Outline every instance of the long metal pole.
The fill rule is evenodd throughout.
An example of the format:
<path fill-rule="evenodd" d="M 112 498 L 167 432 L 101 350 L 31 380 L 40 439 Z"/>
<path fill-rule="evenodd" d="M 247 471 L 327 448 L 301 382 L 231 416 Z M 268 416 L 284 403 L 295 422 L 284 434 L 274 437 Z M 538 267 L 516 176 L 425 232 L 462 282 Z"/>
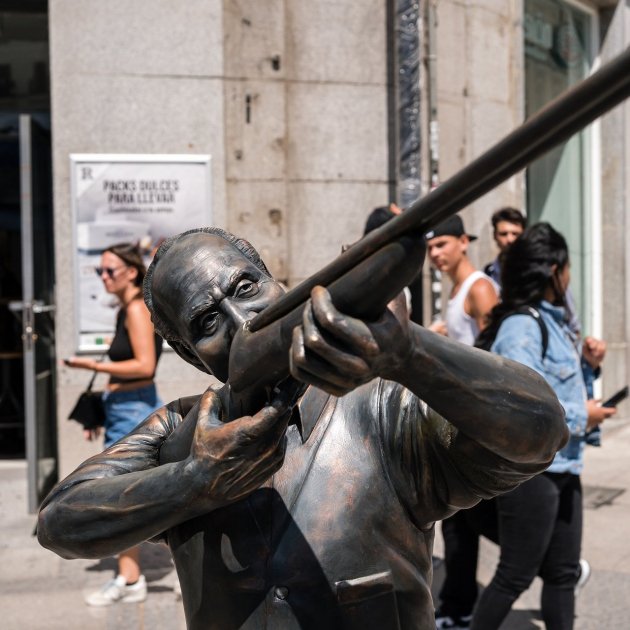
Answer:
<path fill-rule="evenodd" d="M 38 455 L 37 451 L 36 400 L 34 331 L 34 314 L 33 310 L 34 292 L 33 269 L 33 223 L 32 176 L 31 119 L 29 115 L 22 114 L 19 118 L 21 225 L 22 269 L 22 305 L 24 396 L 25 428 L 28 490 L 28 510 L 30 514 L 36 511 L 38 503 Z"/>
<path fill-rule="evenodd" d="M 383 246 L 405 234 L 423 233 L 485 194 L 551 149 L 563 142 L 630 95 L 630 47 L 588 78 L 562 94 L 483 154 L 424 197 L 416 201 L 401 214 L 366 236 L 329 264 L 295 287 L 249 322 L 249 330 L 256 331 L 275 321 L 307 300 L 313 287 L 317 285 L 326 286 Z"/>

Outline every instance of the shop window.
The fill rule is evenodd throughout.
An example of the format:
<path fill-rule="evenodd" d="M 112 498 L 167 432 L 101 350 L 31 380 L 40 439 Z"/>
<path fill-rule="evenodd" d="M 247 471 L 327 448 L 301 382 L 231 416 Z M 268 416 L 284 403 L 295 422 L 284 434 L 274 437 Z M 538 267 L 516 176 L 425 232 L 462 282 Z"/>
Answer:
<path fill-rule="evenodd" d="M 594 324 L 593 308 L 594 296 L 592 269 L 593 232 L 591 228 L 594 209 L 592 187 L 594 179 L 593 166 L 593 130 L 587 129 L 532 164 L 527 171 L 527 212 L 529 222 L 548 221 L 565 236 L 569 244 L 571 263 L 571 288 L 579 315 L 585 329 L 590 331 Z M 594 31 L 596 14 L 576 3 L 557 0 L 525 0 L 524 9 L 525 95 L 525 114 L 530 116 L 573 84 L 582 80 L 590 73 L 594 60 Z"/>

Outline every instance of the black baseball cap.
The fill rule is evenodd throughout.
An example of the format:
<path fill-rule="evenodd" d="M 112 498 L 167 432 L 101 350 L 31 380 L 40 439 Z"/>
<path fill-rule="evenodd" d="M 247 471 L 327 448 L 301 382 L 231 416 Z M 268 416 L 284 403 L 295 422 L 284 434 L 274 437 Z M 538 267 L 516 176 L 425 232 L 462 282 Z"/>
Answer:
<path fill-rule="evenodd" d="M 440 223 L 434 228 L 425 233 L 425 239 L 427 241 L 440 236 L 449 236 L 460 237 L 464 235 L 468 236 L 469 240 L 473 241 L 477 239 L 477 236 L 466 233 L 464 226 L 463 221 L 459 215 L 453 215 Z"/>

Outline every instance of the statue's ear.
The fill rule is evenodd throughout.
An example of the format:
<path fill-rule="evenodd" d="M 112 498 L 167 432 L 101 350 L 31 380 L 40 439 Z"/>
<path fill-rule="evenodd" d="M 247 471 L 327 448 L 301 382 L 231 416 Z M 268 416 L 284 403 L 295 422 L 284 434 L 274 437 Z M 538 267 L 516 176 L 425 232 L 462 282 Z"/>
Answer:
<path fill-rule="evenodd" d="M 210 374 L 212 374 L 208 368 L 203 364 L 195 353 L 191 351 L 185 343 L 178 341 L 172 340 L 167 342 L 181 358 L 201 371 Z"/>

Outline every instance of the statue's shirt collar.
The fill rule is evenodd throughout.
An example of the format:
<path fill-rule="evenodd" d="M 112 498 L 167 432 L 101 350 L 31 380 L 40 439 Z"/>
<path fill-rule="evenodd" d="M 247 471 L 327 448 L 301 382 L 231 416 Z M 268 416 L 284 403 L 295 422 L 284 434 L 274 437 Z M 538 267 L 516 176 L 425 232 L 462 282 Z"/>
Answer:
<path fill-rule="evenodd" d="M 308 440 L 330 397 L 330 395 L 322 390 L 311 386 L 307 390 L 294 408 L 290 422 L 290 424 L 295 424 L 299 430 L 303 444 Z"/>

